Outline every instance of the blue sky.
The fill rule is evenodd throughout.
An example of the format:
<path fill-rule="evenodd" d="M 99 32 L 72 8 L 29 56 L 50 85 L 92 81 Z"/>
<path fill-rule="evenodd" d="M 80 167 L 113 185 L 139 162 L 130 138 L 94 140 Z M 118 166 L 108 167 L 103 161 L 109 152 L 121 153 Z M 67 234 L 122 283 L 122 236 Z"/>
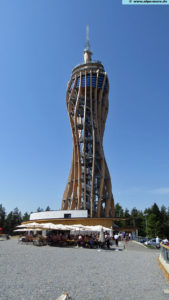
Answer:
<path fill-rule="evenodd" d="M 62 197 L 69 173 L 72 155 L 72 136 L 65 101 L 66 88 L 73 67 L 83 61 L 83 51 L 85 44 L 85 28 L 89 23 L 90 31 L 90 40 L 93 53 L 93 59 L 101 60 L 108 75 L 110 84 L 109 103 L 109 111 L 104 138 L 104 149 L 111 176 L 115 202 L 119 202 L 123 207 L 143 209 L 150 206 L 155 202 L 159 205 L 169 206 L 169 67 L 169 6 L 150 5 L 138 6 L 121 5 L 121 0 L 92 1 L 64 0 L 0 0 L 0 7 L 0 145 L 0 201 L 8 212 L 17 206 L 22 211 L 36 211 L 38 206 L 45 208 L 48 204 L 52 209 L 59 209 Z"/>

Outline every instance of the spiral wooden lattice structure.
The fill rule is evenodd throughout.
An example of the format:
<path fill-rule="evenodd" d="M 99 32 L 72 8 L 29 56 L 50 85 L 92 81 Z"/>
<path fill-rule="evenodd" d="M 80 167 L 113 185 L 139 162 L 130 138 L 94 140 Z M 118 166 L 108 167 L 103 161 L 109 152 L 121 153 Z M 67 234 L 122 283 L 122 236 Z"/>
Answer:
<path fill-rule="evenodd" d="M 66 99 L 67 108 L 72 129 L 73 147 L 73 155 L 71 167 L 67 184 L 64 193 L 62 201 L 62 209 L 68 209 L 72 210 L 77 209 L 84 209 L 88 210 L 89 217 L 114 217 L 114 202 L 112 192 L 111 181 L 109 172 L 105 158 L 103 148 L 103 137 L 108 109 L 108 100 L 109 84 L 107 75 L 102 64 L 97 61 L 95 62 L 91 60 L 91 52 L 88 43 L 87 47 L 84 51 L 84 63 L 78 66 L 73 69 L 71 78 L 68 84 Z"/>

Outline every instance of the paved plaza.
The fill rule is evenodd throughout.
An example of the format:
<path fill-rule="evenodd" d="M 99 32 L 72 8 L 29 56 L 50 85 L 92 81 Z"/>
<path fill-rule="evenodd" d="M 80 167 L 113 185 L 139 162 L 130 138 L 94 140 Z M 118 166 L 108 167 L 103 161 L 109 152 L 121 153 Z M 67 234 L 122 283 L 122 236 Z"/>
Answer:
<path fill-rule="evenodd" d="M 63 291 L 67 291 L 73 300 L 91 299 L 98 300 L 129 300 L 133 299 L 158 300 L 165 300 L 169 299 L 169 295 L 164 294 L 164 290 L 169 289 L 169 284 L 158 264 L 158 260 L 159 251 L 144 248 L 134 242 L 130 242 L 126 249 L 122 251 L 75 248 L 60 248 L 47 246 L 39 247 L 31 245 L 18 244 L 17 239 L 12 239 L 8 241 L 0 241 L 0 299 L 5 300 L 33 300 L 38 299 L 53 300 L 60 296 Z"/>

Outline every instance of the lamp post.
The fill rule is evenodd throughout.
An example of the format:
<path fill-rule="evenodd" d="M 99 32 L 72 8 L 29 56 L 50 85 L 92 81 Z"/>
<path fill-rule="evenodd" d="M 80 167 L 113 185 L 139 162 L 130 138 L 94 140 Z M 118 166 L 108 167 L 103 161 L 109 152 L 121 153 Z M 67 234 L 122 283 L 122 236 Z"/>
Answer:
<path fill-rule="evenodd" d="M 147 218 L 148 214 L 146 213 L 145 215 L 144 213 L 146 225 L 146 239 L 148 235 L 147 224 Z"/>

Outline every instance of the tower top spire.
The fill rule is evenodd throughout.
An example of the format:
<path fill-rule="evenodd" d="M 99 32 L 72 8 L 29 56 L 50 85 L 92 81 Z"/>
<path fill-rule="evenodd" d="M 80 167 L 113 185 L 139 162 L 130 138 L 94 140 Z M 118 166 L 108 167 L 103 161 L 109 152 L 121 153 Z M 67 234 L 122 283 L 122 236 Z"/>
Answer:
<path fill-rule="evenodd" d="M 84 62 L 87 63 L 91 61 L 92 59 L 91 60 L 92 53 L 90 49 L 89 34 L 89 25 L 87 25 L 86 28 L 86 46 L 84 50 Z"/>
<path fill-rule="evenodd" d="M 86 49 L 89 50 L 90 48 L 89 35 L 89 25 L 87 25 L 86 28 Z"/>

